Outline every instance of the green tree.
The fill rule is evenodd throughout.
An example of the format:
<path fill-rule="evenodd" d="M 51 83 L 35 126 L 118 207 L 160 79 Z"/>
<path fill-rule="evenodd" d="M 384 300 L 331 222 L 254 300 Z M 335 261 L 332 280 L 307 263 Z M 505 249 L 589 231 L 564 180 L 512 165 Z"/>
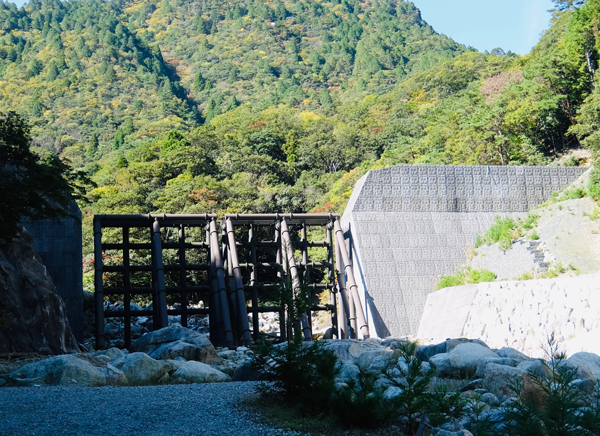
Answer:
<path fill-rule="evenodd" d="M 76 186 L 73 174 L 68 167 L 55 156 L 50 154 L 40 157 L 34 154 L 30 149 L 30 131 L 26 121 L 14 112 L 0 113 L 0 191 L 3 197 L 0 203 L 0 243 L 9 243 L 17 233 L 20 219 L 24 215 L 34 219 L 48 217 L 57 217 L 64 213 Z"/>

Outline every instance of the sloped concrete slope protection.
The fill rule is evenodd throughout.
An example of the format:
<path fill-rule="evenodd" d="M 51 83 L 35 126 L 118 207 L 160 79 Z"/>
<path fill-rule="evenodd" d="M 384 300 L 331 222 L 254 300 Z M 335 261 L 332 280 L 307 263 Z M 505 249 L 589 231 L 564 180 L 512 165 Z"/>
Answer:
<path fill-rule="evenodd" d="M 525 216 L 528 211 L 551 197 L 553 193 L 574 182 L 587 169 L 578 167 L 463 166 L 422 165 L 401 165 L 367 172 L 357 183 L 342 219 L 347 241 L 351 248 L 363 301 L 368 308 L 369 326 L 379 337 L 409 335 L 417 333 L 427 296 L 440 276 L 454 273 L 457 267 L 466 261 L 466 252 L 472 245 L 477 234 L 484 233 L 498 216 Z"/>

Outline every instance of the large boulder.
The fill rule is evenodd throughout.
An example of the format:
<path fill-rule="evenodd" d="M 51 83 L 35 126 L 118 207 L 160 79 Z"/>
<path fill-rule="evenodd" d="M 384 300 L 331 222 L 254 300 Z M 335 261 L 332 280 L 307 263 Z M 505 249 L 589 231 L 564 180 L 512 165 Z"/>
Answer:
<path fill-rule="evenodd" d="M 173 384 L 203 383 L 226 382 L 231 380 L 231 377 L 224 373 L 215 369 L 208 365 L 197 361 L 189 361 L 183 363 L 171 376 L 169 382 Z"/>
<path fill-rule="evenodd" d="M 214 347 L 205 335 L 178 325 L 174 324 L 159 330 L 145 334 L 131 345 L 130 352 L 143 352 L 147 354 L 151 357 L 158 360 L 181 358 L 202 362 L 211 365 L 223 365 L 223 360 L 218 356 Z"/>
<path fill-rule="evenodd" d="M 417 358 L 422 361 L 429 361 L 430 358 L 438 354 L 447 353 L 451 352 L 455 348 L 459 345 L 466 343 L 475 343 L 487 347 L 487 345 L 482 341 L 478 339 L 456 338 L 449 338 L 443 342 L 436 344 L 426 345 L 422 345 L 417 348 L 416 355 Z"/>
<path fill-rule="evenodd" d="M 452 349 L 449 353 L 443 353 L 434 355 L 428 360 L 432 367 L 436 369 L 441 377 L 460 378 L 471 377 L 476 373 L 478 365 L 482 362 L 490 358 L 498 358 L 497 354 L 487 347 L 474 342 L 467 342 L 458 345 Z"/>
<path fill-rule="evenodd" d="M 357 364 L 361 371 L 367 371 L 373 373 L 384 373 L 389 366 L 394 364 L 398 359 L 399 353 L 388 349 L 381 348 L 379 349 L 367 350 L 360 355 L 357 360 Z"/>
<path fill-rule="evenodd" d="M 70 354 L 51 357 L 37 362 L 28 364 L 8 375 L 7 380 L 7 386 L 32 386 L 36 385 L 93 387 L 100 386 L 127 386 L 127 379 L 123 373 L 113 366 L 86 354 Z"/>
<path fill-rule="evenodd" d="M 584 352 L 580 352 L 574 354 L 566 360 L 566 364 L 571 367 L 578 369 L 578 377 L 584 379 L 594 379 L 592 380 L 600 379 L 600 356 L 592 353 Z"/>
<path fill-rule="evenodd" d="M 15 352 L 35 352 L 45 354 L 60 354 L 79 351 L 76 341 L 69 326 L 64 303 L 58 295 L 50 277 L 40 259 L 33 249 L 33 241 L 31 235 L 23 230 L 12 243 L 0 247 L 0 353 Z"/>
<path fill-rule="evenodd" d="M 127 354 L 113 362 L 112 365 L 124 373 L 130 386 L 141 386 L 157 384 L 162 378 L 172 370 L 172 366 L 169 362 L 156 360 L 144 353 L 136 352 L 135 353 Z"/>
<path fill-rule="evenodd" d="M 362 341 L 351 339 L 343 339 L 339 340 L 323 340 L 325 349 L 333 351 L 341 364 L 358 364 L 358 360 L 361 355 L 366 352 L 376 350 L 378 352 L 383 349 L 380 344 L 370 341 Z"/>
<path fill-rule="evenodd" d="M 516 394 L 513 390 L 519 383 L 527 373 L 522 369 L 515 367 L 493 363 L 487 363 L 485 366 L 484 375 L 482 383 L 482 386 L 490 392 L 499 397 L 513 396 Z"/>
<path fill-rule="evenodd" d="M 107 363 L 110 363 L 118 359 L 119 359 L 128 354 L 128 351 L 125 349 L 121 349 L 114 347 L 105 350 L 100 350 L 93 353 L 92 352 L 92 356 Z"/>
<path fill-rule="evenodd" d="M 519 361 L 519 363 L 523 361 L 530 360 L 531 358 L 515 349 L 508 347 L 504 347 L 497 351 L 498 356 L 502 358 L 508 358 L 515 359 Z"/>

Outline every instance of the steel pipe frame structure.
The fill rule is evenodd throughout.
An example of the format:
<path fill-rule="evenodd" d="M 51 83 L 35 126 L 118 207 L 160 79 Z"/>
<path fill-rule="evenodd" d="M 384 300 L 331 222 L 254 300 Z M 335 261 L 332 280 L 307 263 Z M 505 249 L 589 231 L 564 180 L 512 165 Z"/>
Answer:
<path fill-rule="evenodd" d="M 208 313 L 211 317 L 211 339 L 233 348 L 237 339 L 243 339 L 244 345 L 250 345 L 251 341 L 246 302 L 245 289 L 252 291 L 252 308 L 254 339 L 258 338 L 258 312 L 277 311 L 281 319 L 286 318 L 281 308 L 258 307 L 257 288 L 266 286 L 258 284 L 256 266 L 279 266 L 277 274 L 282 279 L 285 271 L 290 270 L 293 287 L 299 286 L 298 266 L 295 261 L 289 231 L 289 225 L 301 226 L 302 267 L 329 267 L 328 284 L 314 284 L 315 287 L 332 287 L 333 306 L 314 307 L 318 310 L 332 310 L 332 321 L 337 338 L 358 338 L 359 327 L 363 338 L 369 338 L 369 332 L 341 228 L 338 214 L 228 214 L 221 223 L 223 252 L 219 248 L 216 214 L 199 214 L 97 215 L 94 220 L 95 259 L 101 259 L 95 262 L 96 310 L 96 343 L 98 350 L 105 347 L 104 316 L 124 316 L 126 338 L 131 332 L 129 306 L 132 294 L 129 279 L 129 271 L 140 270 L 147 267 L 129 266 L 129 249 L 153 248 L 153 286 L 149 288 L 137 288 L 153 292 L 155 327 L 160 328 L 168 324 L 164 278 L 164 270 L 180 269 L 180 282 L 185 286 L 185 273 L 195 267 L 187 269 L 185 263 L 185 253 L 180 247 L 209 248 L 210 272 L 214 309 L 192 309 L 182 307 L 182 324 L 187 309 L 188 313 Z M 107 270 L 117 271 L 120 267 L 123 271 L 125 310 L 104 314 L 104 289 L 102 275 Z M 104 266 L 102 260 L 103 249 L 118 249 L 123 249 L 124 267 Z M 102 243 L 102 227 L 123 227 L 123 244 Z M 129 231 L 130 227 L 149 227 L 151 231 L 151 243 L 129 243 Z M 206 226 L 206 242 L 185 243 L 185 229 L 188 225 L 194 227 Z M 272 246 L 277 248 L 276 262 L 256 262 L 256 246 Z M 325 226 L 327 230 L 327 240 L 323 242 L 311 242 L 306 239 L 306 226 Z M 328 262 L 309 262 L 307 252 L 309 246 L 327 246 Z M 179 243 L 161 242 L 160 232 L 161 224 L 165 227 L 179 226 Z M 179 257 L 180 265 L 162 265 L 162 248 L 180 248 Z M 276 228 L 273 241 L 257 241 L 254 234 L 255 226 L 272 226 Z M 249 242 L 239 242 L 234 239 L 236 226 L 249 226 Z M 239 263 L 237 246 L 250 246 L 250 262 Z M 309 314 L 304 314 L 302 328 L 306 340 L 311 339 Z M 244 287 L 241 271 L 245 266 L 250 268 L 250 284 Z M 238 323 L 238 337 L 234 339 L 233 323 L 230 316 Z M 281 341 L 287 340 L 286 328 L 281 328 Z M 228 301 L 226 281 L 227 276 L 231 283 Z M 147 315 L 146 311 L 136 311 L 134 315 Z M 176 310 L 169 310 L 168 314 L 181 314 Z M 219 333 L 214 333 L 214 327 L 220 325 Z M 201 286 L 203 291 L 211 286 Z M 342 303 L 338 305 L 338 293 Z M 185 301 L 185 288 L 182 295 Z"/>
<path fill-rule="evenodd" d="M 186 272 L 196 270 L 208 270 L 208 265 L 194 265 L 185 263 L 185 249 L 208 249 L 208 242 L 185 242 L 184 227 L 205 227 L 211 219 L 216 219 L 216 215 L 204 214 L 192 215 L 140 214 L 138 215 L 95 215 L 93 226 L 94 230 L 95 306 L 95 323 L 96 349 L 103 349 L 106 345 L 104 322 L 105 318 L 124 317 L 125 347 L 129 347 L 131 343 L 131 318 L 139 316 L 152 316 L 154 329 L 162 328 L 168 325 L 168 315 L 181 315 L 182 326 L 187 326 L 187 315 L 209 313 L 206 309 L 187 308 L 187 291 L 208 291 L 208 286 L 191 286 L 186 283 Z M 153 311 L 132 311 L 130 305 L 132 295 L 152 295 Z M 152 265 L 130 265 L 130 251 L 142 249 L 152 250 Z M 118 311 L 104 311 L 104 295 L 123 295 L 125 309 Z M 135 287 L 131 285 L 131 272 L 145 271 L 153 273 L 151 286 Z M 104 250 L 123 250 L 123 266 L 104 265 L 103 256 Z M 122 228 L 122 243 L 104 243 L 102 239 L 103 228 Z M 150 243 L 131 243 L 130 238 L 130 228 L 148 229 L 150 233 Z M 163 243 L 160 231 L 161 227 L 179 227 L 179 241 L 175 243 Z M 179 249 L 179 265 L 163 265 L 162 248 Z M 104 273 L 117 272 L 122 274 L 123 286 L 105 288 L 104 283 Z M 182 301 L 181 310 L 167 310 L 166 293 L 180 293 Z M 165 287 L 164 270 L 173 271 L 180 270 L 179 287 Z"/>

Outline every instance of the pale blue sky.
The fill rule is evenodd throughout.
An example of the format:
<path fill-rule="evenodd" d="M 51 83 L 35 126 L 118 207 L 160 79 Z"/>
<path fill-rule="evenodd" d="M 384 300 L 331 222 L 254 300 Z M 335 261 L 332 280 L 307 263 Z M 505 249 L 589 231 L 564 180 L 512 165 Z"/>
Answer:
<path fill-rule="evenodd" d="M 422 18 L 426 21 L 439 33 L 445 34 L 456 41 L 483 51 L 500 47 L 507 52 L 511 51 L 521 54 L 527 54 L 539 40 L 541 33 L 550 27 L 551 14 L 547 11 L 553 7 L 552 0 L 413 0 L 414 4 L 421 10 Z"/>
<path fill-rule="evenodd" d="M 539 40 L 540 35 L 550 24 L 550 13 L 546 12 L 552 7 L 552 0 L 413 0 L 414 4 L 421 10 L 423 19 L 429 23 L 437 32 L 445 34 L 460 43 L 474 47 L 480 51 L 491 50 L 498 47 L 521 54 L 527 54 Z M 19 6 L 23 4 L 25 0 L 12 0 Z"/>

